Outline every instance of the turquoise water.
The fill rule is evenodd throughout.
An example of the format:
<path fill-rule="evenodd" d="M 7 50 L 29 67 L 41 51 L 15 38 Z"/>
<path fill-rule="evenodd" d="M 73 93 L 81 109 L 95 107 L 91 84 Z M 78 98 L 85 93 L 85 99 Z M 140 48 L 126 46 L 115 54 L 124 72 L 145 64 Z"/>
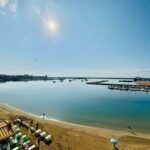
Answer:
<path fill-rule="evenodd" d="M 9 82 L 0 84 L 0 102 L 5 103 L 28 112 L 39 115 L 45 113 L 47 117 L 58 119 L 58 120 L 87 125 L 120 129 L 126 129 L 129 125 L 133 128 L 140 131 L 150 131 L 150 93 L 135 92 L 117 91 L 108 90 L 106 86 L 92 85 L 88 85 L 79 80 L 70 82 L 66 81 L 62 82 L 57 81 L 56 83 L 52 83 L 52 81 L 45 81 L 17 82 Z"/>

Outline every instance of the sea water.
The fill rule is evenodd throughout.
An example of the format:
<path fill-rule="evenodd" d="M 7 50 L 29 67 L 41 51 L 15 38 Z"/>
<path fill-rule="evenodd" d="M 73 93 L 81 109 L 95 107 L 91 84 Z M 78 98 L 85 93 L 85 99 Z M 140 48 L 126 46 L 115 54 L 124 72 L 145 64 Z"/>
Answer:
<path fill-rule="evenodd" d="M 47 117 L 63 121 L 80 124 L 94 126 L 99 127 L 103 127 L 119 129 L 127 129 L 129 125 L 136 130 L 150 132 L 150 93 L 139 92 L 129 91 L 124 91 L 108 90 L 107 86 L 95 85 L 88 85 L 85 81 L 77 80 L 70 82 L 66 80 L 62 82 L 56 80 L 56 84 L 51 81 L 41 81 L 19 82 L 8 82 L 0 84 L 0 103 L 6 103 L 14 107 L 37 115 L 41 115 L 45 113 Z"/>

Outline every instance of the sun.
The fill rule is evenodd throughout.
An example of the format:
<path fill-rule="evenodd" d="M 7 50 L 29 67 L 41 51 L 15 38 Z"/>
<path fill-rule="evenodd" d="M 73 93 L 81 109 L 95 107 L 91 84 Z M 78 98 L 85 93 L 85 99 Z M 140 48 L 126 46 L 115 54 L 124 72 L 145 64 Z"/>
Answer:
<path fill-rule="evenodd" d="M 48 29 L 53 32 L 56 32 L 58 27 L 57 28 L 57 23 L 53 20 L 51 20 L 47 22 Z"/>
<path fill-rule="evenodd" d="M 59 28 L 58 21 L 57 23 L 56 19 L 46 19 L 44 22 L 44 26 L 46 30 L 46 32 L 50 35 L 56 35 L 58 32 Z"/>

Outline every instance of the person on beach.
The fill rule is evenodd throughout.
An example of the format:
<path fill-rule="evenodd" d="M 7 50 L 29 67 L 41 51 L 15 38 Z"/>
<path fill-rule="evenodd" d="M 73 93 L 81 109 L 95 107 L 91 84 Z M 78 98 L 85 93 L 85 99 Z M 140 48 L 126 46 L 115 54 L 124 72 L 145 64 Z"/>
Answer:
<path fill-rule="evenodd" d="M 43 115 L 43 120 L 44 120 L 46 116 L 44 112 Z"/>
<path fill-rule="evenodd" d="M 131 126 L 129 124 L 128 129 L 131 130 Z"/>
<path fill-rule="evenodd" d="M 31 119 L 30 126 L 34 125 L 33 124 L 33 121 Z"/>
<path fill-rule="evenodd" d="M 36 126 L 36 131 L 39 127 L 39 125 L 37 121 Z"/>

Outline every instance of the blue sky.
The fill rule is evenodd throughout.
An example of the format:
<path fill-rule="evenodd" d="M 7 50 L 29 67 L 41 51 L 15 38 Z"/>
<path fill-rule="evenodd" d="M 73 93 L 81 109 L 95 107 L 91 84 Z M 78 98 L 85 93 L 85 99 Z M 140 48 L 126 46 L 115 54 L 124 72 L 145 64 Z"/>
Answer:
<path fill-rule="evenodd" d="M 139 76 L 150 77 L 150 62 L 149 58 L 150 54 L 150 0 L 94 0 L 96 1 L 88 0 L 26 0 L 0 0 L 0 73 L 13 74 L 39 74 L 43 75 L 47 74 L 51 76 L 129 76 Z"/>

